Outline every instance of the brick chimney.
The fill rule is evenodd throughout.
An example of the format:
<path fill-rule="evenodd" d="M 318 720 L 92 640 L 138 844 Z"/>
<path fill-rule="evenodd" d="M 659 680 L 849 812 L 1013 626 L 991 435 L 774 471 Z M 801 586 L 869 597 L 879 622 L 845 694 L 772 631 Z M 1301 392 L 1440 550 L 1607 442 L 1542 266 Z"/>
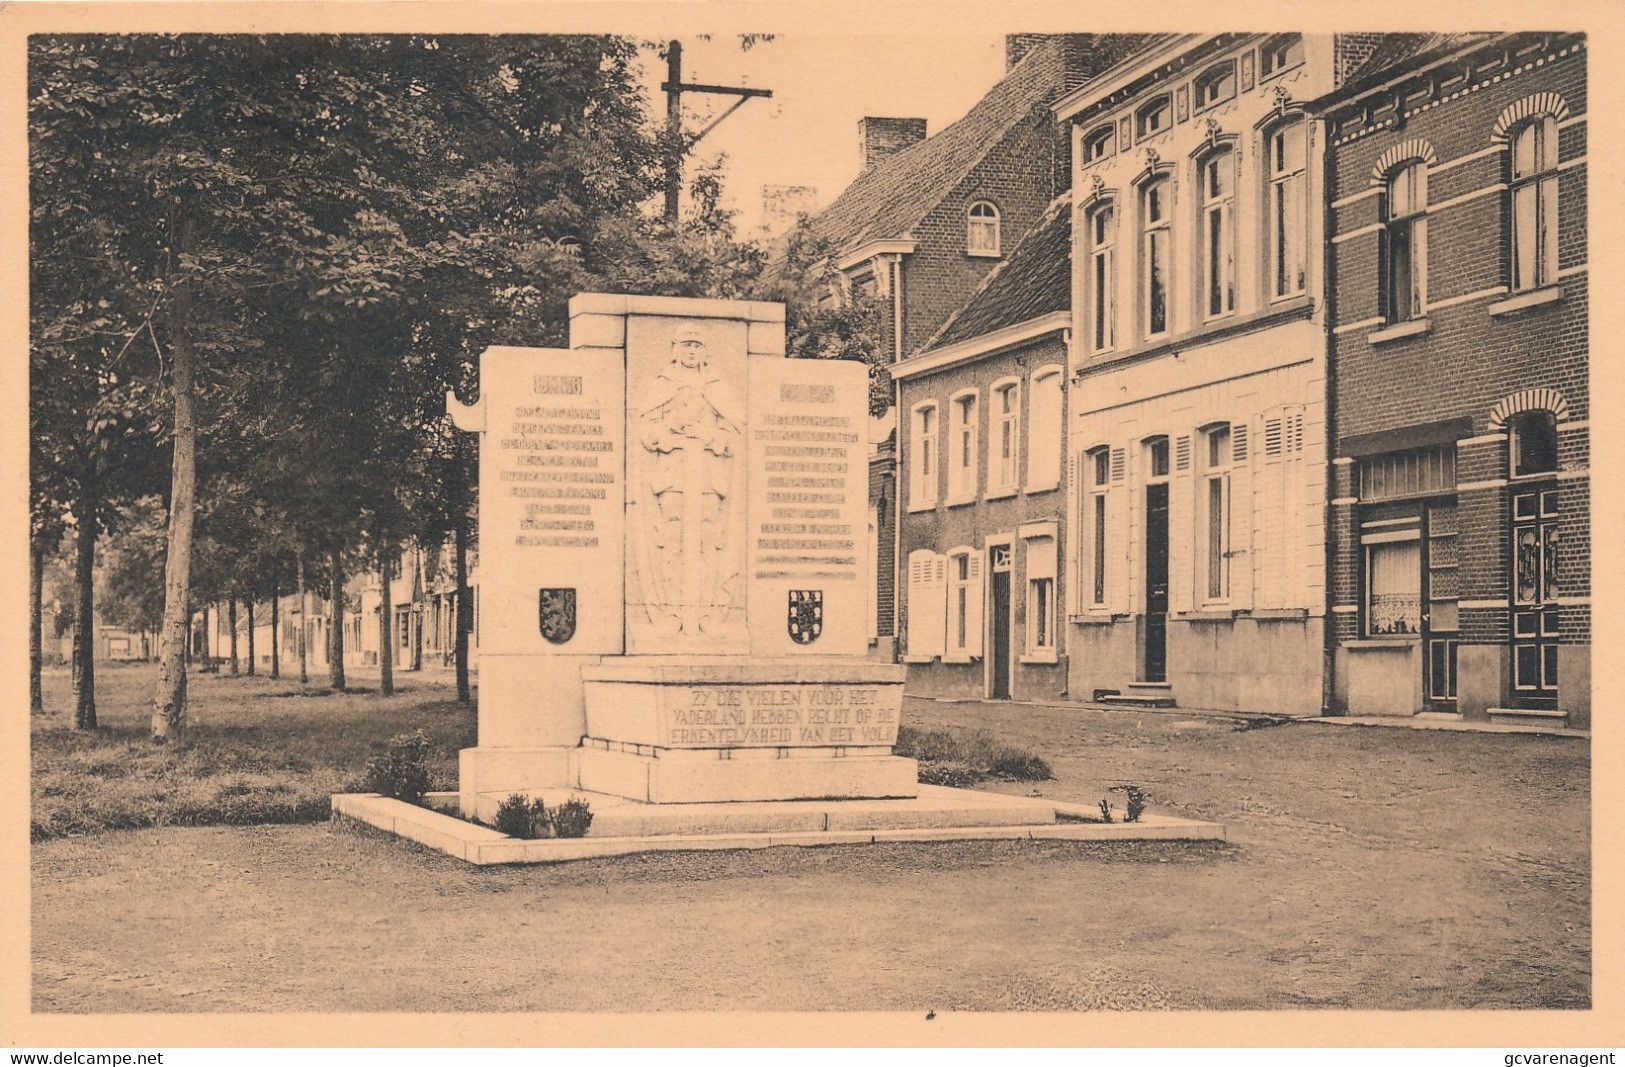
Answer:
<path fill-rule="evenodd" d="M 859 122 L 860 146 L 864 172 L 870 169 L 882 160 L 926 139 L 927 121 L 922 118 L 863 117 Z"/>
<path fill-rule="evenodd" d="M 1043 34 L 1006 34 L 1005 38 L 1006 66 L 1007 72 L 1015 66 L 1031 49 L 1057 35 Z"/>

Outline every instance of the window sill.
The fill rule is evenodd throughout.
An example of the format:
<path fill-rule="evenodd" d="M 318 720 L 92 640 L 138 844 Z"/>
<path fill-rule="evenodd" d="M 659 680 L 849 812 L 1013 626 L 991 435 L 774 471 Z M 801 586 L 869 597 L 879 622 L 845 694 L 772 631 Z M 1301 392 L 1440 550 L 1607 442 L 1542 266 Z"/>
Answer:
<path fill-rule="evenodd" d="M 1562 286 L 1555 284 L 1543 288 L 1522 292 L 1510 297 L 1493 303 L 1488 306 L 1488 311 L 1491 316 L 1503 316 L 1527 309 L 1560 302 L 1563 298 Z"/>
<path fill-rule="evenodd" d="M 983 498 L 988 501 L 1014 497 L 1018 491 L 1017 487 L 1011 486 L 988 491 Z"/>
<path fill-rule="evenodd" d="M 949 654 L 942 657 L 943 664 L 967 665 L 975 662 L 975 657 L 965 654 Z"/>
<path fill-rule="evenodd" d="M 1110 625 L 1117 621 L 1118 616 L 1108 613 L 1102 612 L 1070 616 L 1070 622 L 1075 625 L 1084 626 L 1091 626 Z"/>
<path fill-rule="evenodd" d="M 1256 609 L 1251 612 L 1251 617 L 1256 620 L 1268 621 L 1275 620 L 1304 620 L 1310 616 L 1307 608 L 1279 608 L 1277 609 Z"/>
<path fill-rule="evenodd" d="M 1235 619 L 1236 611 L 1228 609 L 1216 609 L 1175 613 L 1171 618 L 1175 621 L 1192 623 L 1215 622 L 1230 622 Z"/>
<path fill-rule="evenodd" d="M 1033 486 L 1029 485 L 1025 490 L 1026 494 L 1031 495 L 1058 490 L 1059 483 L 1047 483 L 1041 485 Z"/>
<path fill-rule="evenodd" d="M 1430 321 L 1425 317 L 1403 321 L 1372 332 L 1366 336 L 1369 344 L 1377 345 L 1409 337 L 1424 335 L 1430 331 Z"/>
<path fill-rule="evenodd" d="M 908 655 L 906 654 L 901 657 L 901 663 L 915 665 L 932 663 L 936 657 L 930 656 Z"/>
<path fill-rule="evenodd" d="M 1058 663 L 1058 655 L 1055 649 L 1044 649 L 1020 655 L 1017 660 L 1022 664 L 1035 665 L 1052 665 Z"/>
<path fill-rule="evenodd" d="M 963 506 L 976 503 L 977 497 L 973 495 L 969 496 L 953 497 L 947 498 L 946 505 L 951 508 Z"/>
<path fill-rule="evenodd" d="M 1074 378 L 1084 377 L 1105 367 L 1150 359 L 1176 351 L 1182 352 L 1215 342 L 1230 336 L 1268 328 L 1291 321 L 1310 318 L 1315 310 L 1314 302 L 1307 296 L 1300 295 L 1273 301 L 1266 309 L 1229 315 L 1182 334 L 1161 334 L 1126 348 L 1094 353 L 1074 374 Z"/>
<path fill-rule="evenodd" d="M 972 250 L 967 250 L 965 254 L 968 258 L 996 259 L 1000 258 L 1002 253 L 1000 251 Z"/>
<path fill-rule="evenodd" d="M 1406 649 L 1416 647 L 1421 643 L 1418 635 L 1413 637 L 1399 638 L 1366 638 L 1343 642 L 1341 647 L 1353 651 L 1372 651 Z"/>
<path fill-rule="evenodd" d="M 935 510 L 937 505 L 937 501 L 932 500 L 923 502 L 911 502 L 907 508 L 907 512 L 911 514 L 926 512 Z"/>

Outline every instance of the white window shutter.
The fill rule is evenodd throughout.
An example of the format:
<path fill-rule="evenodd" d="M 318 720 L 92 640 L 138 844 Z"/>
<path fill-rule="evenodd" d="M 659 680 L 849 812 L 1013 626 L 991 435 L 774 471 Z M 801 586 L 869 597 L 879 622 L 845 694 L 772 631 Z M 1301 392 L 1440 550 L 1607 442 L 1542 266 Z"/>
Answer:
<path fill-rule="evenodd" d="M 983 653 L 984 611 L 985 586 L 984 577 L 984 562 L 982 554 L 974 552 L 968 556 L 967 579 L 967 608 L 966 651 L 972 657 L 980 657 Z"/>

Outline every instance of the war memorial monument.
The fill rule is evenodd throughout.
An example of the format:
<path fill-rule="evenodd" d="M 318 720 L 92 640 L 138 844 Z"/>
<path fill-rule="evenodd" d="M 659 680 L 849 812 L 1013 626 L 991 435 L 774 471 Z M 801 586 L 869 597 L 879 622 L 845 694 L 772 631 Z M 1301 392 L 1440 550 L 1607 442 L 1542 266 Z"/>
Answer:
<path fill-rule="evenodd" d="M 1221 827 L 1150 815 L 1134 825 L 1100 823 L 1097 812 L 1066 803 L 918 784 L 916 761 L 893 755 L 903 706 L 904 666 L 867 659 L 867 415 L 867 368 L 859 362 L 785 359 L 784 308 L 770 303 L 582 293 L 570 302 L 570 349 L 490 348 L 480 358 L 480 399 L 467 405 L 448 395 L 448 410 L 458 429 L 480 434 L 479 537 L 482 575 L 477 746 L 460 753 L 459 791 L 439 804 L 489 825 L 502 801 L 516 792 L 555 803 L 572 795 L 589 801 L 594 817 L 588 837 L 570 840 L 518 840 L 454 816 L 371 795 L 336 796 L 334 809 L 478 863 L 542 861 L 649 850 L 989 837 L 1216 837 Z"/>

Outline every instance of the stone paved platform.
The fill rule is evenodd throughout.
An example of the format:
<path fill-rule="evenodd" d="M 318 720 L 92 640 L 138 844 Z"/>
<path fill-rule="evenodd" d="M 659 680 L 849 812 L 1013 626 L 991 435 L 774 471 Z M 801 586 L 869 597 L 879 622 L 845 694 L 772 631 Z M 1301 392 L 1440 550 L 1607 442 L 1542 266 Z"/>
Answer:
<path fill-rule="evenodd" d="M 1224 840 L 1223 825 L 1145 813 L 1137 823 L 1100 823 L 1096 808 L 1056 801 L 922 785 L 918 798 L 891 800 L 819 800 L 721 804 L 650 805 L 599 794 L 563 791 L 542 794 L 553 805 L 573 794 L 589 802 L 595 817 L 589 836 L 577 839 L 520 840 L 449 814 L 372 794 L 334 795 L 333 811 L 479 865 L 554 862 L 654 851 L 680 851 L 875 843 L 882 841 L 933 841 L 991 839 L 1132 840 Z M 459 800 L 455 792 L 429 796 L 430 803 L 456 812 Z"/>

